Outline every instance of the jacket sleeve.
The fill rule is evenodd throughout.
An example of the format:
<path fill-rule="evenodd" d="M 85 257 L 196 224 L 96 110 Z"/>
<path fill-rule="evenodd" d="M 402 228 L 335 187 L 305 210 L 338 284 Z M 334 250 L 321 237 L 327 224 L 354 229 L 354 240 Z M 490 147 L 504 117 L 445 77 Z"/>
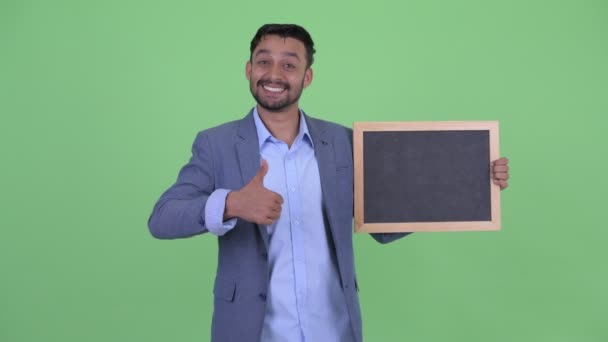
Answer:
<path fill-rule="evenodd" d="M 155 205 L 148 221 L 149 230 L 154 237 L 161 239 L 168 239 L 183 238 L 207 232 L 204 220 L 204 211 L 207 200 L 215 188 L 213 159 L 210 139 L 202 132 L 197 135 L 192 147 L 192 155 L 189 161 L 180 171 L 176 182 L 167 190 L 161 196 Z"/>

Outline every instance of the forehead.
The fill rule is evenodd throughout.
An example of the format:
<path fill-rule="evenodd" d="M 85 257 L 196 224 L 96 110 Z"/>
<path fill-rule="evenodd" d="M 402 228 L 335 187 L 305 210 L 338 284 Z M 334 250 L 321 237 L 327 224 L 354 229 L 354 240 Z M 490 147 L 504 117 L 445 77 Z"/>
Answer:
<path fill-rule="evenodd" d="M 288 55 L 295 54 L 302 59 L 306 53 L 306 49 L 303 43 L 296 39 L 289 37 L 283 37 L 276 35 L 267 35 L 263 36 L 253 52 L 253 57 L 259 53 L 282 54 L 286 54 Z"/>

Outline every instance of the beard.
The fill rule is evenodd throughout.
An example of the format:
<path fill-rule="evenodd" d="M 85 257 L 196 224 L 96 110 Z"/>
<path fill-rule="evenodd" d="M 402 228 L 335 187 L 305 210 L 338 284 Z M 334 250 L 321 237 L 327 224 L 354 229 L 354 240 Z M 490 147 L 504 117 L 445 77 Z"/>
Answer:
<path fill-rule="evenodd" d="M 260 107 L 271 112 L 280 112 L 292 105 L 297 103 L 303 91 L 304 85 L 304 78 L 300 83 L 299 87 L 293 89 L 288 83 L 278 82 L 272 82 L 268 80 L 259 80 L 254 88 L 252 83 L 250 89 L 252 95 Z M 285 89 L 286 96 L 280 99 L 265 99 L 259 94 L 260 90 L 264 85 L 278 86 L 284 87 Z"/>

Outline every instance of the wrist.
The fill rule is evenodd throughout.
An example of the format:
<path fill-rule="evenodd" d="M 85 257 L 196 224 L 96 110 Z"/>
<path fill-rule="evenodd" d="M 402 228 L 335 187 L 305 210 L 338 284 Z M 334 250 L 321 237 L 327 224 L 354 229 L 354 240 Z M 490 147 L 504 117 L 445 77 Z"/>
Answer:
<path fill-rule="evenodd" d="M 235 196 L 239 197 L 238 196 L 237 191 L 231 191 L 227 194 L 224 209 L 224 220 L 228 220 L 232 218 L 238 217 L 237 211 L 235 208 Z"/>

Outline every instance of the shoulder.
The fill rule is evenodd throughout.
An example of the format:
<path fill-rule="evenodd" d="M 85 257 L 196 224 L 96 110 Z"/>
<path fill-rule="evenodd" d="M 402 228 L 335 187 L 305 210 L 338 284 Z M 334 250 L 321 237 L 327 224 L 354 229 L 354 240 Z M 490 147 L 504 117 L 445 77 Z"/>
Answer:
<path fill-rule="evenodd" d="M 326 137 L 331 137 L 335 139 L 345 139 L 352 142 L 352 129 L 337 123 L 328 121 L 321 119 L 316 118 L 306 115 L 307 122 L 309 126 L 309 130 L 312 130 L 316 133 L 322 135 Z"/>
<path fill-rule="evenodd" d="M 351 134 L 353 130 L 349 128 L 338 123 L 316 118 L 309 115 L 305 114 L 308 124 L 313 126 L 313 128 L 322 131 L 329 131 L 339 133 L 339 132 L 344 133 Z"/>
<path fill-rule="evenodd" d="M 238 137 L 244 135 L 246 136 L 251 134 L 251 132 L 255 132 L 255 125 L 251 113 L 243 118 L 225 123 L 199 131 L 196 137 L 195 143 L 198 142 L 207 141 L 211 143 L 215 142 L 226 143 L 233 141 L 239 141 Z"/>
<path fill-rule="evenodd" d="M 335 130 L 340 131 L 347 131 L 351 129 L 347 127 L 337 123 L 321 119 L 316 118 L 306 114 L 307 121 L 312 124 L 318 128 Z"/>
<path fill-rule="evenodd" d="M 211 139 L 230 136 L 231 135 L 235 135 L 238 130 L 239 124 L 243 119 L 237 120 L 221 124 L 217 126 L 213 127 L 207 128 L 198 132 L 197 137 L 198 138 L 203 136 Z"/>

